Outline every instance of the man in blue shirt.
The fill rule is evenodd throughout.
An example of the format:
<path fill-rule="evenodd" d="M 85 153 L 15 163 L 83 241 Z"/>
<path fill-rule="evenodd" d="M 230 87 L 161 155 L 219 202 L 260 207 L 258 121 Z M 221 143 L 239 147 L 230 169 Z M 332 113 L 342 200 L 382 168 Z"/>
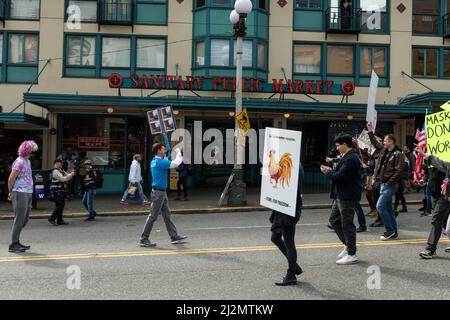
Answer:
<path fill-rule="evenodd" d="M 157 244 L 150 241 L 149 237 L 155 221 L 160 213 L 161 213 L 165 222 L 167 230 L 171 238 L 171 243 L 174 244 L 182 243 L 187 237 L 178 235 L 176 228 L 170 217 L 170 210 L 168 204 L 167 190 L 168 170 L 177 168 L 183 161 L 181 153 L 179 149 L 175 149 L 176 156 L 175 160 L 171 161 L 165 158 L 166 154 L 166 145 L 159 143 L 153 144 L 153 154 L 155 155 L 151 163 L 152 182 L 151 203 L 150 213 L 147 219 L 140 241 L 140 247 L 153 247 Z"/>

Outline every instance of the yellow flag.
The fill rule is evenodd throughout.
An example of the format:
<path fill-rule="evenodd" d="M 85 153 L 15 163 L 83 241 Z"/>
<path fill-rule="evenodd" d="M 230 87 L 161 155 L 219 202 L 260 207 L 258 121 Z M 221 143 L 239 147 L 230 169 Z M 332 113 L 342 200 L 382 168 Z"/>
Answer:
<path fill-rule="evenodd" d="M 449 101 L 444 104 L 439 107 L 446 111 L 450 111 L 450 101 Z"/>
<path fill-rule="evenodd" d="M 250 128 L 251 128 L 250 121 L 247 110 L 245 107 L 242 112 L 243 113 L 241 113 L 235 117 L 236 121 L 238 121 L 240 125 L 240 129 L 243 131 L 244 135 L 245 135 Z"/>

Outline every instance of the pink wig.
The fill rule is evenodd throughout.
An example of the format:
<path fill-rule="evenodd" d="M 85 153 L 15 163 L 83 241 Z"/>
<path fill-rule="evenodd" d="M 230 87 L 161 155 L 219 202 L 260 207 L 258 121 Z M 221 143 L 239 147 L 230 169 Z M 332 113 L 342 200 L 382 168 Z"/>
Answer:
<path fill-rule="evenodd" d="M 32 152 L 36 152 L 38 149 L 37 143 L 31 140 L 27 140 L 29 141 L 24 141 L 20 146 L 18 150 L 18 155 L 21 157 L 25 157 L 29 156 Z"/>

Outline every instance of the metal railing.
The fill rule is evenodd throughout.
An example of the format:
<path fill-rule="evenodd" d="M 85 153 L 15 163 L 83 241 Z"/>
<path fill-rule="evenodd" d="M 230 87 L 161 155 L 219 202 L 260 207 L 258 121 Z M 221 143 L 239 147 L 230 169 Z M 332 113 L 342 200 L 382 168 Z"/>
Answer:
<path fill-rule="evenodd" d="M 134 11 L 135 7 L 134 0 L 98 0 L 98 24 L 106 24 L 129 25 L 133 25 L 134 19 Z"/>
<path fill-rule="evenodd" d="M 326 29 L 327 33 L 352 33 L 356 34 L 361 32 L 361 20 L 362 10 L 358 8 L 351 8 L 348 10 L 338 7 L 329 7 L 325 12 L 325 19 Z"/>

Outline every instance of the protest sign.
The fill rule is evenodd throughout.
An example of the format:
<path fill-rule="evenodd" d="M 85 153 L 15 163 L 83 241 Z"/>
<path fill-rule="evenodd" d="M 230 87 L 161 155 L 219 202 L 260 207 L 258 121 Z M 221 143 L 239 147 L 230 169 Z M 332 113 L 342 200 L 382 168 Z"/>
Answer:
<path fill-rule="evenodd" d="M 264 153 L 261 189 L 260 204 L 271 209 L 281 212 L 287 215 L 295 217 L 295 211 L 297 198 L 298 180 L 302 134 L 300 131 L 296 131 L 272 128 L 266 128 L 265 134 Z"/>

